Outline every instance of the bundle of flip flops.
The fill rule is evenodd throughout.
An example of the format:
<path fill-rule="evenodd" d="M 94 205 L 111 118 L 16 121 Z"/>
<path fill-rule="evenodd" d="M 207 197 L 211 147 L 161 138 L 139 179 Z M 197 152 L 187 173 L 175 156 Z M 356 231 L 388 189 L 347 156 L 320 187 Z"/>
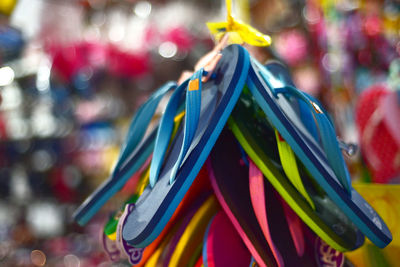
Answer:
<path fill-rule="evenodd" d="M 364 243 L 365 236 L 378 247 L 383 248 L 391 242 L 392 236 L 386 224 L 369 204 L 353 188 L 341 150 L 345 145 L 337 140 L 333 122 L 317 100 L 296 88 L 286 67 L 278 62 L 260 63 L 241 45 L 233 44 L 215 52 L 204 68 L 199 68 L 187 79 L 179 83 L 169 82 L 157 90 L 139 109 L 133 119 L 116 165 L 111 175 L 75 212 L 75 221 L 84 226 L 107 201 L 131 179 L 137 179 L 137 191 L 125 204 L 123 210 L 111 218 L 104 229 L 103 242 L 106 251 L 112 260 L 129 259 L 131 264 L 145 266 L 338 266 L 349 264 L 341 252 L 355 250 Z M 158 125 L 152 130 L 147 129 L 160 101 L 171 93 Z"/>

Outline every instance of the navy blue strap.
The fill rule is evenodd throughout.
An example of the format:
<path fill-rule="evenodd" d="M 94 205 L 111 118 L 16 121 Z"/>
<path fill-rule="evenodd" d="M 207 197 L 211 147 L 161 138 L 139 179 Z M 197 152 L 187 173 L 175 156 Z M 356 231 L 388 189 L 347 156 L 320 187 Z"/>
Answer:
<path fill-rule="evenodd" d="M 117 172 L 120 166 L 139 143 L 142 139 L 147 129 L 159 103 L 163 96 L 168 92 L 176 87 L 176 82 L 168 82 L 161 87 L 155 92 L 151 95 L 149 99 L 140 107 L 134 116 L 131 123 L 123 145 L 122 145 L 120 154 L 116 165 L 114 169 L 113 173 Z"/>
<path fill-rule="evenodd" d="M 177 160 L 171 172 L 170 183 L 174 183 L 173 182 L 184 158 L 192 142 L 195 135 L 197 129 L 200 116 L 201 106 L 201 92 L 202 86 L 203 68 L 194 73 L 189 82 L 186 92 L 186 100 L 185 121 L 183 143 Z"/>

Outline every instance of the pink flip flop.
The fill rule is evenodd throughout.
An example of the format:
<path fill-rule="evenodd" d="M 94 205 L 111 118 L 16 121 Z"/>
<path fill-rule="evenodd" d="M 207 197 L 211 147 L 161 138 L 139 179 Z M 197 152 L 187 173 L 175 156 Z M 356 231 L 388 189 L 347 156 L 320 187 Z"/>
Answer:
<path fill-rule="evenodd" d="M 219 202 L 236 230 L 259 266 L 279 266 L 270 247 L 264 236 L 261 228 L 251 207 L 251 202 L 248 177 L 248 169 L 242 159 L 242 155 L 238 144 L 232 133 L 225 129 L 221 134 L 210 155 L 207 165 L 212 186 Z"/>
<path fill-rule="evenodd" d="M 223 211 L 219 211 L 211 221 L 205 235 L 203 250 L 203 263 L 205 267 L 222 267 L 227 266 L 236 267 L 247 266 L 251 260 L 251 255 L 244 244 L 228 217 Z"/>
<path fill-rule="evenodd" d="M 391 92 L 384 86 L 373 86 L 361 94 L 356 109 L 356 122 L 359 132 L 361 148 L 369 168 L 372 172 L 374 182 L 381 183 L 388 183 L 393 178 L 400 174 L 400 132 L 396 129 L 400 120 L 400 106 L 397 101 L 397 97 L 395 92 Z"/>
<path fill-rule="evenodd" d="M 252 203 L 253 208 L 264 235 L 272 251 L 279 266 L 293 266 L 297 265 L 308 266 L 314 266 L 316 265 L 312 258 L 304 257 L 305 243 L 302 227 L 302 222 L 277 193 L 255 164 L 249 159 L 249 186 Z"/>

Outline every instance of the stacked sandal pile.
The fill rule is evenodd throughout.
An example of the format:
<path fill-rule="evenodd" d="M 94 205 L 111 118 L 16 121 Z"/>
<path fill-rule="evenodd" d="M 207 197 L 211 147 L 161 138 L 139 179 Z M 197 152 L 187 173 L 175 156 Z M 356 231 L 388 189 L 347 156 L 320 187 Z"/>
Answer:
<path fill-rule="evenodd" d="M 136 192 L 125 204 L 119 215 L 112 216 L 104 229 L 103 242 L 106 251 L 113 261 L 128 259 L 131 264 L 141 266 L 342 266 L 349 266 L 342 252 L 354 250 L 363 245 L 365 237 L 382 249 L 391 242 L 392 236 L 385 223 L 369 204 L 354 190 L 341 150 L 347 146 L 337 140 L 333 124 L 329 116 L 317 100 L 296 88 L 285 66 L 275 61 L 262 66 L 242 45 L 232 44 L 214 54 L 210 64 L 197 70 L 191 77 L 179 83 L 170 82 L 159 88 L 137 112 L 133 119 L 116 165 L 110 177 L 76 210 L 75 219 L 80 225 L 85 225 L 111 197 L 119 191 L 129 179 L 138 179 Z M 146 132 L 159 103 L 170 92 L 169 100 L 155 129 Z"/>

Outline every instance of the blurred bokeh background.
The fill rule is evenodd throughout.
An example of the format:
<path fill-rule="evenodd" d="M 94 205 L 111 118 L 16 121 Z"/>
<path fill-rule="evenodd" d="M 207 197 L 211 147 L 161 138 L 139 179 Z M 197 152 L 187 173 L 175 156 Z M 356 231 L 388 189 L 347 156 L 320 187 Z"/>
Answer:
<path fill-rule="evenodd" d="M 196 61 L 213 47 L 214 43 L 205 23 L 209 21 L 221 21 L 225 19 L 224 1 L 206 0 L 138 0 L 0 0 L 0 266 L 128 266 L 124 263 L 111 263 L 101 249 L 100 233 L 109 213 L 115 210 L 130 193 L 129 183 L 113 200 L 109 202 L 87 227 L 78 227 L 72 220 L 72 212 L 107 177 L 115 160 L 133 113 L 149 94 L 165 81 L 178 79 L 182 71 L 192 69 Z M 347 158 L 354 182 L 397 183 L 400 176 L 400 126 L 395 122 L 400 122 L 400 1 L 393 0 L 235 0 L 234 15 L 272 37 L 272 47 L 253 51 L 262 59 L 280 59 L 289 66 L 297 86 L 320 99 L 333 116 L 340 138 L 358 145 L 360 149 L 352 156 Z M 389 199 L 385 206 L 394 206 L 394 200 Z"/>

